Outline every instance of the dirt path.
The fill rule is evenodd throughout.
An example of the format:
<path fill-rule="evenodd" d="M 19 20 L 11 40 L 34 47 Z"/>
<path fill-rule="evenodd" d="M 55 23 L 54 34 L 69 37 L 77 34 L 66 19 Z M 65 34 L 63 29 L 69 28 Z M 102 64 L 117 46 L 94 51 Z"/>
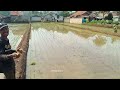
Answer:
<path fill-rule="evenodd" d="M 12 23 L 14 24 L 9 24 L 10 30 L 10 34 L 8 38 L 9 38 L 12 48 L 13 49 L 15 50 L 17 47 L 20 47 L 24 49 L 25 51 L 20 58 L 16 59 L 15 58 L 16 68 L 16 77 L 17 79 L 21 79 L 25 78 L 25 76 L 26 70 L 25 72 L 26 66 L 26 62 L 27 52 L 29 41 L 28 43 L 29 39 L 29 35 L 28 37 L 29 33 L 29 31 L 30 27 L 29 24 L 16 24 Z"/>

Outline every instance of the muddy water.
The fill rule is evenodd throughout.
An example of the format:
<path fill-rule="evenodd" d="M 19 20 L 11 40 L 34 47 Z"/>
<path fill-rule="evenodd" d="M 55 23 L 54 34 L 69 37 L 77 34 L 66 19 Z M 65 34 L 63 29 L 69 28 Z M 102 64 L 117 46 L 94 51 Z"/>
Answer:
<path fill-rule="evenodd" d="M 27 66 L 27 78 L 30 79 L 45 79 L 43 78 L 49 79 L 53 78 L 54 79 L 66 79 L 71 78 L 69 79 L 86 78 L 114 78 L 120 78 L 120 54 L 119 56 L 120 50 L 120 38 L 118 37 L 97 33 L 85 30 L 82 30 L 61 25 L 52 23 L 33 23 L 32 26 L 31 36 L 30 40 L 30 44 L 28 53 Z M 34 63 L 34 65 L 30 64 Z"/>

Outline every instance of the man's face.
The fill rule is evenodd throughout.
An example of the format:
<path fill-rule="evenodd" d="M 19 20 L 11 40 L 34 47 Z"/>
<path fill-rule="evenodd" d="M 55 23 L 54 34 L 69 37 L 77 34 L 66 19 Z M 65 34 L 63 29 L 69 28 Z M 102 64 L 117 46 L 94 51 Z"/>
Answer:
<path fill-rule="evenodd" d="M 7 27 L 5 27 L 0 30 L 1 36 L 6 37 L 9 35 L 9 28 Z"/>

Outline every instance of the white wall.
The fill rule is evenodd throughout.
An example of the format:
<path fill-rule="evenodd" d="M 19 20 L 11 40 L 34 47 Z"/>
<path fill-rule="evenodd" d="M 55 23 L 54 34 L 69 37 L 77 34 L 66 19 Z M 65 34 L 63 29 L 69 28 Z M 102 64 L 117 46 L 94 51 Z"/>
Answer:
<path fill-rule="evenodd" d="M 69 23 L 70 23 L 70 18 L 64 18 L 64 22 Z"/>
<path fill-rule="evenodd" d="M 32 17 L 31 21 L 41 21 L 41 17 Z"/>
<path fill-rule="evenodd" d="M 82 18 L 64 18 L 64 22 L 69 23 L 71 23 L 82 24 Z"/>
<path fill-rule="evenodd" d="M 82 18 L 70 18 L 70 23 L 82 24 Z"/>

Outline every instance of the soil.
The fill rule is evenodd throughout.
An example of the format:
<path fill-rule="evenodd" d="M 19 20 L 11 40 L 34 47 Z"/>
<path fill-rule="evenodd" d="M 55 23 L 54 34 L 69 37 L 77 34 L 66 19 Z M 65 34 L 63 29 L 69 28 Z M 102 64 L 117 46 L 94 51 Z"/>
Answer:
<path fill-rule="evenodd" d="M 26 30 L 26 32 L 24 34 L 22 39 L 19 45 L 17 46 L 23 49 L 24 51 L 19 58 L 15 59 L 16 67 L 16 79 L 25 79 L 26 75 L 26 65 L 27 53 L 29 45 L 29 40 L 31 29 L 31 23 L 28 30 Z"/>

